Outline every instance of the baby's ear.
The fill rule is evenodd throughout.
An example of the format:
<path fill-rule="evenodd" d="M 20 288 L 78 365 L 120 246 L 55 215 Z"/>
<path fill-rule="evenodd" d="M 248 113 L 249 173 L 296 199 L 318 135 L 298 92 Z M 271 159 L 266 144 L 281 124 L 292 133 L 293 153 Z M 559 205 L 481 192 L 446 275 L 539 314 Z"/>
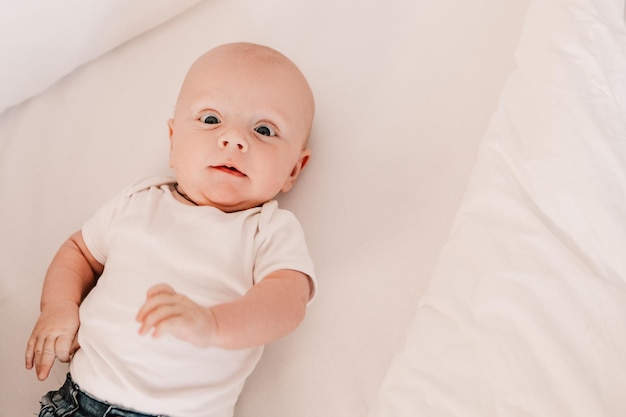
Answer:
<path fill-rule="evenodd" d="M 304 149 L 301 153 L 299 158 L 293 168 L 289 176 L 285 182 L 281 191 L 285 193 L 289 191 L 293 186 L 297 178 L 303 169 L 307 164 L 311 155 L 311 151 L 308 149 Z"/>
<path fill-rule="evenodd" d="M 168 126 L 170 146 L 169 147 L 169 164 L 171 168 L 173 168 L 172 163 L 173 140 L 174 119 L 172 118 L 168 120 L 167 124 Z"/>
<path fill-rule="evenodd" d="M 168 127 L 169 135 L 170 140 L 171 140 L 173 133 L 174 124 L 174 120 L 173 118 L 169 118 L 167 123 Z"/>

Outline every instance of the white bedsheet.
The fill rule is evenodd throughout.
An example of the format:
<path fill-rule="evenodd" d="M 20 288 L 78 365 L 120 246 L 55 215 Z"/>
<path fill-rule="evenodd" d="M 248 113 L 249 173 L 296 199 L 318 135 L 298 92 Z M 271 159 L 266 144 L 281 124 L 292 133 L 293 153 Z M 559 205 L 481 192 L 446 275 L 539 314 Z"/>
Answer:
<path fill-rule="evenodd" d="M 421 300 L 404 345 L 387 374 L 373 417 L 430 416 L 498 417 L 511 416 L 622 417 L 626 411 L 626 157 L 626 30 L 623 17 L 624 1 L 612 0 L 535 0 L 531 5 L 517 52 L 517 68 L 509 78 L 478 155 L 478 161 L 449 238 L 442 251 L 431 284 Z"/>
<path fill-rule="evenodd" d="M 293 191 L 280 201 L 300 217 L 316 264 L 320 289 L 303 325 L 291 336 L 268 347 L 258 368 L 250 378 L 237 408 L 237 416 L 362 417 L 371 409 L 394 352 L 399 349 L 421 293 L 426 286 L 466 186 L 479 144 L 506 78 L 513 67 L 513 55 L 529 0 L 393 0 L 389 1 L 281 0 L 205 0 L 172 20 L 138 36 L 81 67 L 36 96 L 0 114 L 0 339 L 0 416 L 21 416 L 34 414 L 41 394 L 60 385 L 68 367 L 57 364 L 49 380 L 42 383 L 23 368 L 24 347 L 38 313 L 38 301 L 45 269 L 61 242 L 101 204 L 138 177 L 162 173 L 167 163 L 167 125 L 182 77 L 192 60 L 207 48 L 227 41 L 244 40 L 270 44 L 290 56 L 307 75 L 317 96 L 317 117 L 312 140 L 313 158 Z M 90 32 L 69 34 L 88 38 Z M 59 24 L 58 30 L 72 30 Z"/>

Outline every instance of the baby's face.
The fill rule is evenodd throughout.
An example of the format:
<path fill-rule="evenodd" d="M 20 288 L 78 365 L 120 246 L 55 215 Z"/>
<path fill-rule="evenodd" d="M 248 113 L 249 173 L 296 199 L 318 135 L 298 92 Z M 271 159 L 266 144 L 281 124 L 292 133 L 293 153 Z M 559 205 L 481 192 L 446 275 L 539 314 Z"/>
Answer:
<path fill-rule="evenodd" d="M 309 157 L 309 152 L 305 147 L 313 117 L 313 98 L 304 77 L 291 62 L 279 55 L 270 55 L 263 49 L 242 52 L 240 48 L 228 45 L 213 50 L 201 57 L 190 69 L 180 93 L 174 117 L 170 122 L 170 163 L 180 187 L 190 198 L 200 205 L 211 205 L 228 212 L 255 207 L 290 189 Z"/>

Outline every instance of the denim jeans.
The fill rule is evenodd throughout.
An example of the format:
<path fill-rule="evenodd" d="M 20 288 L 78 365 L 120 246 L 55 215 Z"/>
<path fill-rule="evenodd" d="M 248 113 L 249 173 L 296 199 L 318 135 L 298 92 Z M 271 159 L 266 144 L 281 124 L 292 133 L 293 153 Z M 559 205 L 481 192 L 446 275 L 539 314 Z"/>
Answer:
<path fill-rule="evenodd" d="M 41 409 L 38 417 L 166 417 L 141 413 L 123 408 L 98 400 L 81 390 L 78 385 L 73 382 L 69 373 L 63 386 L 57 391 L 52 391 L 46 394 L 41 400 Z"/>

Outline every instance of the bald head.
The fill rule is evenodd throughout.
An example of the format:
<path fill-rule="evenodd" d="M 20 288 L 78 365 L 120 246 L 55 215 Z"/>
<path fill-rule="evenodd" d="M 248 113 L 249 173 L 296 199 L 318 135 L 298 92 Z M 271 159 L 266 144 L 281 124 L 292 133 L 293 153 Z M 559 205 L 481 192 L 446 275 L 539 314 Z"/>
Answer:
<path fill-rule="evenodd" d="M 207 85 L 214 73 L 219 73 L 221 77 L 227 77 L 232 79 L 233 83 L 239 84 L 242 90 L 255 88 L 255 86 L 264 85 L 271 87 L 271 97 L 267 98 L 277 102 L 288 99 L 298 112 L 299 123 L 306 127 L 306 138 L 308 139 L 314 115 L 314 99 L 312 91 L 305 77 L 299 69 L 291 60 L 281 53 L 269 47 L 257 44 L 242 42 L 221 45 L 214 48 L 201 55 L 191 66 L 186 76 L 180 91 L 178 101 L 185 100 L 198 92 L 202 85 Z"/>

